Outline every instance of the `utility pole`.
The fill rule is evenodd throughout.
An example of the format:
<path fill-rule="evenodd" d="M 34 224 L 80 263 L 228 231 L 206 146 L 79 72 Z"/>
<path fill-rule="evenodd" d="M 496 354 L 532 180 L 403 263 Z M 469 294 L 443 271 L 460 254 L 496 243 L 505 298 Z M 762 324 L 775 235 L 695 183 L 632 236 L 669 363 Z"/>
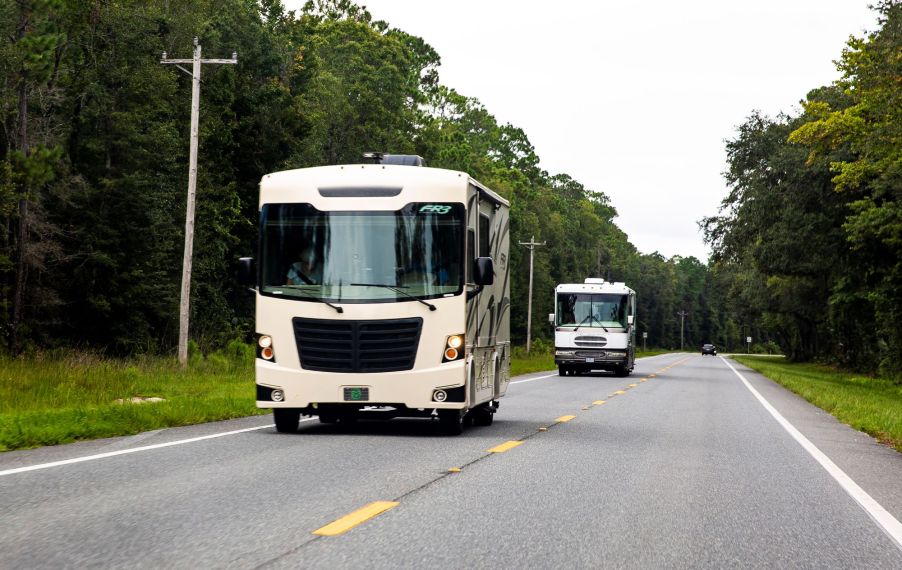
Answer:
<path fill-rule="evenodd" d="M 231 59 L 201 59 L 201 47 L 196 36 L 193 41 L 194 51 L 192 59 L 168 59 L 165 51 L 162 55 L 161 64 L 173 64 L 181 70 L 192 76 L 192 97 L 188 192 L 186 210 L 184 253 L 179 318 L 178 360 L 183 369 L 187 366 L 187 350 L 189 323 L 190 290 L 192 265 L 195 207 L 197 166 L 199 119 L 199 104 L 202 64 L 237 64 L 237 53 L 233 52 Z M 179 64 L 193 64 L 191 73 Z"/>
<path fill-rule="evenodd" d="M 681 310 L 681 311 L 677 313 L 681 318 L 681 341 L 680 350 L 682 351 L 683 350 L 684 340 L 684 319 L 688 314 L 685 310 Z"/>
<path fill-rule="evenodd" d="M 540 246 L 545 246 L 547 242 L 536 243 L 534 236 L 532 236 L 530 242 L 518 242 L 521 245 L 527 246 L 530 251 L 530 264 L 529 283 L 528 310 L 527 331 L 526 348 L 527 356 L 530 352 L 531 344 L 531 325 L 532 303 L 533 277 L 533 270 L 534 248 Z"/>

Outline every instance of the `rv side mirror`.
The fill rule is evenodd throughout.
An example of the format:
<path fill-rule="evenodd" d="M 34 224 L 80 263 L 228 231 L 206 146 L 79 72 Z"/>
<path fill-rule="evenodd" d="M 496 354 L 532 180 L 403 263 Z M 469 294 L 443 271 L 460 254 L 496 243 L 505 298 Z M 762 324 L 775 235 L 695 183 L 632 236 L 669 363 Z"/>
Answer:
<path fill-rule="evenodd" d="M 634 323 L 634 316 L 632 315 L 630 315 L 627 317 L 628 325 L 632 326 Z"/>
<path fill-rule="evenodd" d="M 549 315 L 548 313 L 548 319 L 549 323 L 553 324 L 554 322 L 554 313 L 550 313 Z"/>
<path fill-rule="evenodd" d="M 479 257 L 474 260 L 474 270 L 473 274 L 474 278 L 474 283 L 479 286 L 492 285 L 494 281 L 493 259 L 489 257 Z"/>
<path fill-rule="evenodd" d="M 242 286 L 253 287 L 256 285 L 256 270 L 254 258 L 250 257 L 244 257 L 239 259 L 238 266 L 237 279 Z"/>

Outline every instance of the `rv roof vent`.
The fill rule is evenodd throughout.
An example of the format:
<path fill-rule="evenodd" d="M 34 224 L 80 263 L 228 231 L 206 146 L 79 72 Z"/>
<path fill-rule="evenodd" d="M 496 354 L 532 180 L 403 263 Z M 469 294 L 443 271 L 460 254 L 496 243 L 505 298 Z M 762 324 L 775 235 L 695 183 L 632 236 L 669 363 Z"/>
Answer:
<path fill-rule="evenodd" d="M 379 152 L 368 152 L 363 154 L 363 158 L 375 164 L 413 166 L 425 166 L 426 162 L 423 158 L 417 155 L 386 154 Z"/>
<path fill-rule="evenodd" d="M 586 278 L 584 282 L 586 284 L 604 284 L 605 280 L 602 278 Z"/>

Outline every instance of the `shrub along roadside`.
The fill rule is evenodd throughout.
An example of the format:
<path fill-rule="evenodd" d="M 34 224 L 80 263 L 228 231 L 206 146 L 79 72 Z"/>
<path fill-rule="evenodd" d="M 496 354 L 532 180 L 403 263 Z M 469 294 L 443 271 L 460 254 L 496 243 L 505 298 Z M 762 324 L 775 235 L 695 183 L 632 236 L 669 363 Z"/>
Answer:
<path fill-rule="evenodd" d="M 902 452 L 902 386 L 885 379 L 865 376 L 842 371 L 824 365 L 793 363 L 775 358 L 733 355 L 733 359 L 759 372 L 835 416 L 839 421 L 868 434 Z"/>

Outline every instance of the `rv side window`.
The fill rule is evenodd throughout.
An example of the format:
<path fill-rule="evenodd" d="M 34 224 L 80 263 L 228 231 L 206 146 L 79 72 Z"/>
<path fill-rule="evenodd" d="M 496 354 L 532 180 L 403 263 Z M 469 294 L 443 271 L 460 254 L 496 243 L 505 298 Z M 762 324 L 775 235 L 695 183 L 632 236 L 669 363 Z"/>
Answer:
<path fill-rule="evenodd" d="M 474 230 L 470 228 L 467 235 L 467 248 L 465 266 L 465 282 L 468 283 L 472 282 L 472 269 L 475 258 L 475 246 L 476 234 Z"/>
<path fill-rule="evenodd" d="M 479 219 L 479 257 L 490 257 L 490 238 L 489 234 L 490 224 L 490 218 L 484 214 L 480 214 Z"/>

